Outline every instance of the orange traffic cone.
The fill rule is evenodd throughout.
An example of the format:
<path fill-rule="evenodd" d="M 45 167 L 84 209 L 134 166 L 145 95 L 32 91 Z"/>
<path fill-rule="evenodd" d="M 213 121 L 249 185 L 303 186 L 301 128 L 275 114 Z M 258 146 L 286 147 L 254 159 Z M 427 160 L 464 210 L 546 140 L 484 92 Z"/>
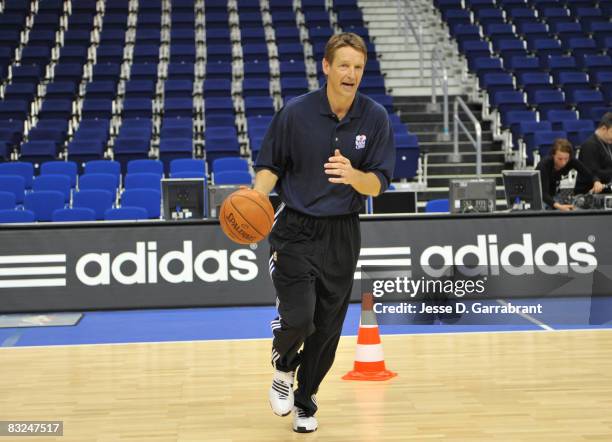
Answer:
<path fill-rule="evenodd" d="M 365 380 L 382 381 L 397 376 L 397 373 L 386 370 L 382 346 L 375 314 L 373 310 L 373 298 L 371 293 L 365 293 L 362 297 L 362 309 L 358 336 L 354 369 L 342 377 L 342 379 L 349 380 Z"/>

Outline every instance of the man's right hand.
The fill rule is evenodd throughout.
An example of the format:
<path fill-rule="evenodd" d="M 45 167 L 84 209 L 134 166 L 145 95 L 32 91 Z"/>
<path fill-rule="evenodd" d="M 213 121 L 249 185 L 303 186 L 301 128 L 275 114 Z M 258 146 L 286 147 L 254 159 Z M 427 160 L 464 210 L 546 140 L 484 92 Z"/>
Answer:
<path fill-rule="evenodd" d="M 575 206 L 570 204 L 565 204 L 555 203 L 554 207 L 559 210 L 562 211 L 570 211 L 575 210 Z"/>

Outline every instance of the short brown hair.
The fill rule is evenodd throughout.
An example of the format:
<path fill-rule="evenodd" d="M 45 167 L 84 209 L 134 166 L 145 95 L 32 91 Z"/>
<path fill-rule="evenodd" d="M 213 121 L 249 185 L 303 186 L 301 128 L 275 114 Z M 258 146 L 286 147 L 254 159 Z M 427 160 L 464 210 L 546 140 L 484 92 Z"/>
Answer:
<path fill-rule="evenodd" d="M 347 32 L 332 35 L 326 44 L 325 49 L 324 57 L 330 64 L 332 63 L 337 50 L 343 47 L 351 47 L 364 55 L 364 62 L 367 61 L 367 47 L 363 39 L 358 34 Z"/>
<path fill-rule="evenodd" d="M 557 152 L 561 152 L 570 154 L 570 157 L 573 153 L 573 148 L 571 143 L 569 140 L 562 138 L 558 138 L 554 140 L 551 151 L 551 155 L 554 156 Z"/>
<path fill-rule="evenodd" d="M 597 128 L 606 127 L 604 128 L 609 129 L 612 125 L 612 112 L 606 112 L 602 117 Z"/>

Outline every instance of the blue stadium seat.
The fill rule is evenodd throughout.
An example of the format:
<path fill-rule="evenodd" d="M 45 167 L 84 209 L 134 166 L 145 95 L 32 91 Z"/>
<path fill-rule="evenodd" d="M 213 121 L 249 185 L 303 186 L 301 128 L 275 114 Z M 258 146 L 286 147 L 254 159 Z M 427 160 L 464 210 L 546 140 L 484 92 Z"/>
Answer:
<path fill-rule="evenodd" d="M 130 98 L 134 98 L 151 99 L 155 96 L 155 82 L 150 79 L 145 80 L 130 80 L 125 83 L 125 96 Z"/>
<path fill-rule="evenodd" d="M 109 192 L 114 196 L 116 195 L 120 184 L 119 180 L 119 176 L 113 173 L 93 173 L 89 172 L 80 176 L 79 183 L 79 190 L 105 190 Z"/>
<path fill-rule="evenodd" d="M 206 65 L 206 78 L 219 78 L 223 79 L 228 78 L 232 76 L 232 66 L 230 61 L 220 61 L 216 62 L 208 62 Z"/>
<path fill-rule="evenodd" d="M 536 106 L 541 115 L 545 118 L 550 110 L 561 110 L 567 108 L 563 92 L 559 91 L 551 91 L 542 90 L 538 91 L 535 91 L 531 100 L 530 98 L 530 104 Z"/>
<path fill-rule="evenodd" d="M 567 101 L 574 106 L 579 112 L 581 119 L 587 119 L 591 118 L 591 111 L 596 107 L 605 107 L 609 104 L 605 102 L 602 92 L 597 90 L 575 90 L 570 92 L 569 92 Z"/>
<path fill-rule="evenodd" d="M 151 120 L 145 119 L 139 119 L 136 118 L 132 119 L 124 119 L 119 129 L 118 138 L 150 138 L 153 130 L 153 125 Z"/>
<path fill-rule="evenodd" d="M 230 63 L 232 60 L 232 48 L 231 44 L 210 44 L 207 48 L 207 62 L 221 62 Z"/>
<path fill-rule="evenodd" d="M 290 77 L 286 78 L 281 78 L 281 88 L 283 96 L 294 96 L 301 95 L 307 93 L 309 89 L 308 84 L 306 77 Z M 362 81 L 361 85 L 362 89 L 364 86 L 364 80 L 366 83 L 366 89 L 368 84 L 365 77 Z M 384 89 L 384 82 L 383 84 L 383 91 Z"/>
<path fill-rule="evenodd" d="M 257 60 L 263 62 L 269 59 L 267 44 L 264 43 L 260 44 L 247 43 L 243 45 L 242 49 L 243 51 L 243 60 L 249 62 Z"/>
<path fill-rule="evenodd" d="M 130 80 L 156 80 L 157 78 L 158 68 L 157 63 L 135 63 L 131 65 L 131 69 Z"/>
<path fill-rule="evenodd" d="M 591 87 L 587 73 L 583 72 L 559 72 L 556 77 L 557 86 L 563 90 L 567 96 L 578 90 L 590 90 Z"/>
<path fill-rule="evenodd" d="M 195 75 L 195 68 L 193 63 L 185 63 L 170 63 L 168 66 L 168 79 L 177 80 L 188 80 L 193 82 Z"/>
<path fill-rule="evenodd" d="M 88 131 L 84 130 L 78 130 L 79 137 L 75 137 L 67 146 L 68 153 L 68 157 L 70 160 L 80 164 L 84 162 L 103 158 L 106 145 L 106 141 L 99 139 L 91 139 L 87 140 L 86 136 Z M 98 135 L 98 131 L 93 133 Z"/>
<path fill-rule="evenodd" d="M 117 85 L 115 81 L 101 80 L 98 80 L 87 83 L 86 87 L 85 94 L 86 99 L 109 100 L 113 100 L 115 96 L 115 93 Z"/>
<path fill-rule="evenodd" d="M 427 201 L 425 208 L 425 213 L 445 213 L 449 212 L 449 199 L 435 199 Z"/>
<path fill-rule="evenodd" d="M 578 66 L 582 69 L 589 72 L 591 76 L 601 73 L 608 73 L 612 72 L 612 57 L 608 55 L 585 55 L 577 60 Z"/>
<path fill-rule="evenodd" d="M 212 162 L 212 170 L 215 174 L 220 172 L 231 171 L 243 171 L 248 173 L 249 169 L 248 161 L 243 158 L 235 157 L 229 157 L 227 158 L 218 158 Z"/>
<path fill-rule="evenodd" d="M 85 163 L 84 168 L 84 173 L 87 174 L 93 173 L 110 174 L 116 176 L 118 182 L 120 180 L 121 172 L 121 165 L 118 161 L 102 160 L 93 160 Z"/>
<path fill-rule="evenodd" d="M 162 126 L 160 133 L 160 137 L 161 139 L 160 144 L 165 143 L 169 139 L 176 139 L 193 138 L 193 127 L 191 126 L 176 127 L 168 126 Z"/>
<path fill-rule="evenodd" d="M 282 43 L 277 45 L 278 49 L 278 57 L 281 62 L 288 62 L 292 60 L 297 61 L 304 61 L 304 56 L 303 47 L 301 43 Z"/>
<path fill-rule="evenodd" d="M 270 80 L 267 78 L 245 78 L 243 82 L 243 97 L 262 96 L 266 97 L 270 96 Z"/>
<path fill-rule="evenodd" d="M 34 179 L 32 188 L 34 192 L 43 191 L 57 191 L 62 193 L 64 198 L 64 203 L 69 203 L 71 195 L 71 182 L 69 177 L 64 175 L 40 175 Z"/>
<path fill-rule="evenodd" d="M 83 119 L 110 119 L 112 116 L 112 99 L 94 99 L 86 98 L 83 102 L 81 114 Z"/>
<path fill-rule="evenodd" d="M 48 99 L 68 98 L 72 99 L 76 96 L 78 87 L 76 82 L 66 81 L 55 81 L 57 82 L 49 83 L 47 86 L 45 98 Z"/>
<path fill-rule="evenodd" d="M 34 222 L 36 219 L 35 213 L 30 210 L 0 210 L 0 223 L 25 223 Z"/>
<path fill-rule="evenodd" d="M 161 138 L 159 146 L 159 153 L 160 159 L 164 164 L 165 168 L 167 169 L 171 160 L 179 158 L 192 158 L 194 154 L 193 138 L 190 136 L 183 136 L 185 137 L 169 138 Z"/>
<path fill-rule="evenodd" d="M 148 218 L 157 219 L 160 217 L 161 194 L 159 190 L 147 189 L 142 189 L 129 189 L 124 191 L 121 198 L 121 206 L 141 207 L 147 210 Z"/>
<path fill-rule="evenodd" d="M 364 76 L 360 84 L 360 91 L 367 95 L 382 95 L 386 94 L 386 90 L 384 80 L 382 76 L 370 77 Z"/>
<path fill-rule="evenodd" d="M 29 103 L 24 100 L 2 100 L 0 103 L 0 119 L 4 120 L 15 119 L 23 121 L 29 117 Z M 47 101 L 43 102 L 43 106 Z"/>
<path fill-rule="evenodd" d="M 525 111 L 529 109 L 523 93 L 518 91 L 500 91 L 493 94 L 491 98 L 491 106 L 499 111 L 503 116 L 506 112 L 513 111 Z"/>
<path fill-rule="evenodd" d="M 25 181 L 23 177 L 19 175 L 0 174 L 0 189 L 5 192 L 9 192 L 13 194 L 15 198 L 16 204 L 22 204 L 24 199 L 25 193 Z"/>
<path fill-rule="evenodd" d="M 549 36 L 549 30 L 548 26 L 544 23 L 525 22 L 518 25 L 517 30 L 518 34 L 528 43 L 528 47 L 532 47 L 533 41 L 537 39 L 548 38 Z"/>
<path fill-rule="evenodd" d="M 114 159 L 124 165 L 128 163 L 129 161 L 140 158 L 146 158 L 148 155 L 150 144 L 150 138 L 116 138 L 113 148 Z"/>
<path fill-rule="evenodd" d="M 568 120 L 562 122 L 562 130 L 567 133 L 568 140 L 575 146 L 580 146 L 586 139 L 592 135 L 595 130 L 595 125 L 592 120 L 588 120 L 575 120 L 574 121 Z"/>
<path fill-rule="evenodd" d="M 284 43 L 282 44 L 290 43 L 294 44 L 300 42 L 300 36 L 298 28 L 294 25 L 290 26 L 279 26 L 277 23 L 275 26 L 275 31 L 276 43 L 279 44 Z"/>
<path fill-rule="evenodd" d="M 213 176 L 214 180 L 214 184 L 220 185 L 227 184 L 238 184 L 251 185 L 253 180 L 251 175 L 248 172 L 236 170 L 226 170 L 228 171 L 215 172 Z"/>
<path fill-rule="evenodd" d="M 551 81 L 549 74 L 544 72 L 527 72 L 516 75 L 517 81 L 517 85 L 519 88 L 530 96 L 537 90 L 553 90 L 555 89 Z"/>
<path fill-rule="evenodd" d="M 194 112 L 192 98 L 169 98 L 165 100 L 164 107 L 164 117 L 192 117 Z"/>
<path fill-rule="evenodd" d="M 0 190 L 0 210 L 3 210 L 14 209 L 16 205 L 16 198 L 14 193 L 12 192 L 7 191 L 3 190 Z"/>
<path fill-rule="evenodd" d="M 50 191 L 34 191 L 26 194 L 24 200 L 24 205 L 25 209 L 34 212 L 36 221 L 51 221 L 52 213 L 56 210 L 64 207 L 64 196 L 62 192 L 49 190 Z"/>
<path fill-rule="evenodd" d="M 508 39 L 496 40 L 493 43 L 493 48 L 496 54 L 500 55 L 505 61 L 509 61 L 512 57 L 521 56 L 527 56 L 528 54 L 527 50 L 525 46 L 525 42 L 517 38 L 506 38 Z"/>
<path fill-rule="evenodd" d="M 204 160 L 199 159 L 185 158 L 175 159 L 170 162 L 170 177 L 175 178 L 179 174 L 188 174 L 192 177 L 206 177 L 206 164 Z"/>
<path fill-rule="evenodd" d="M 539 19 L 538 15 L 534 10 L 529 7 L 509 7 L 511 8 L 506 8 L 506 10 L 509 20 L 512 24 L 516 26 L 520 24 L 531 23 L 538 23 Z M 526 6 L 523 2 L 518 5 Z"/>
<path fill-rule="evenodd" d="M 215 97 L 226 97 L 231 95 L 231 80 L 227 79 L 205 79 L 203 87 L 204 98 Z"/>
<path fill-rule="evenodd" d="M 162 178 L 164 170 L 162 162 L 158 160 L 144 159 L 136 159 L 128 162 L 127 167 L 127 173 L 153 173 L 158 175 Z"/>
<path fill-rule="evenodd" d="M 269 80 L 270 76 L 270 69 L 268 61 L 261 61 L 257 60 L 255 61 L 248 61 L 244 63 L 244 75 L 245 79 L 262 79 Z"/>
<path fill-rule="evenodd" d="M 209 115 L 218 115 L 222 114 L 229 115 L 234 115 L 234 108 L 232 99 L 229 97 L 214 97 L 208 98 L 205 102 L 205 114 L 207 119 Z"/>
<path fill-rule="evenodd" d="M 541 60 L 537 57 L 533 56 L 514 56 L 509 59 L 505 65 L 507 69 L 517 75 L 528 73 L 541 73 L 543 69 Z"/>
<path fill-rule="evenodd" d="M 482 82 L 480 86 L 486 90 L 491 97 L 497 92 L 504 91 L 514 91 L 514 80 L 511 74 L 505 73 L 490 73 L 486 74 L 482 77 Z"/>
<path fill-rule="evenodd" d="M 159 53 L 160 49 L 158 45 L 140 44 L 134 46 L 133 59 L 133 63 L 157 63 L 159 60 Z"/>
<path fill-rule="evenodd" d="M 57 158 L 58 151 L 56 142 L 44 140 L 37 140 L 33 141 L 27 141 L 22 144 L 20 150 L 20 159 L 23 161 L 28 161 L 37 164 L 47 161 L 51 161 Z"/>
<path fill-rule="evenodd" d="M 111 208 L 115 199 L 113 194 L 109 191 L 97 189 L 92 189 L 88 190 L 82 190 L 74 194 L 72 208 L 80 208 L 82 207 L 92 209 L 96 215 L 96 220 L 102 220 L 106 211 Z"/>
<path fill-rule="evenodd" d="M 246 97 L 244 101 L 245 101 L 245 113 L 247 117 L 251 117 L 261 115 L 273 115 L 274 111 L 273 102 L 271 97 Z"/>
<path fill-rule="evenodd" d="M 78 208 L 65 208 L 54 210 L 51 217 L 51 221 L 56 222 L 68 222 L 91 221 L 96 221 L 96 213 L 93 209 L 82 207 Z"/>
<path fill-rule="evenodd" d="M 133 98 L 131 97 L 124 100 L 123 105 L 122 114 L 124 118 L 146 118 L 151 119 L 153 114 L 152 107 L 152 100 L 144 98 Z"/>
<path fill-rule="evenodd" d="M 0 163 L 0 175 L 17 175 L 22 177 L 24 181 L 25 189 L 31 189 L 32 183 L 33 182 L 34 168 L 32 164 L 28 162 L 20 162 L 10 162 Z"/>
<path fill-rule="evenodd" d="M 134 189 L 138 188 L 155 189 L 161 191 L 161 176 L 156 173 L 128 173 L 125 177 L 125 189 Z"/>
<path fill-rule="evenodd" d="M 396 158 L 395 168 L 393 176 L 396 178 L 406 178 L 410 179 L 416 176 L 418 165 L 419 154 L 418 139 L 415 134 L 407 133 L 402 134 L 395 134 Z"/>
<path fill-rule="evenodd" d="M 166 99 L 173 98 L 179 98 L 184 99 L 193 97 L 193 82 L 189 80 L 184 80 L 168 79 L 164 84 L 164 95 Z M 224 81 L 230 81 L 228 80 L 221 80 Z"/>
<path fill-rule="evenodd" d="M 141 220 L 149 218 L 148 213 L 146 209 L 142 207 L 138 207 L 122 206 L 123 207 L 114 208 L 107 210 L 104 217 L 105 220 L 112 220 L 116 221 L 121 220 Z"/>
<path fill-rule="evenodd" d="M 576 111 L 572 110 L 550 110 L 545 118 L 552 124 L 552 130 L 563 130 L 563 121 L 574 121 L 578 120 L 578 116 Z"/>

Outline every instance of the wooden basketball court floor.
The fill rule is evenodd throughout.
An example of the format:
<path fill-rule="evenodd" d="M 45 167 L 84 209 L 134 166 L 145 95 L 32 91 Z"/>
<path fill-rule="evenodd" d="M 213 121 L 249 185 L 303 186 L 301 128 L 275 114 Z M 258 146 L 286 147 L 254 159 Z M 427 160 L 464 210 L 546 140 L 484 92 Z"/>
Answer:
<path fill-rule="evenodd" d="M 612 441 L 612 329 L 593 330 L 399 335 L 382 336 L 387 367 L 399 373 L 397 378 L 383 382 L 342 381 L 341 376 L 353 366 L 355 337 L 342 337 L 335 364 L 319 391 L 318 432 L 300 435 L 291 431 L 291 417 L 274 417 L 266 400 L 270 379 L 270 339 L 0 348 L 0 420 L 63 420 L 65 436 L 55 439 L 63 441 L 359 441 L 457 440 L 464 441 Z M 0 440 L 50 440 L 54 438 L 1 437 Z"/>

